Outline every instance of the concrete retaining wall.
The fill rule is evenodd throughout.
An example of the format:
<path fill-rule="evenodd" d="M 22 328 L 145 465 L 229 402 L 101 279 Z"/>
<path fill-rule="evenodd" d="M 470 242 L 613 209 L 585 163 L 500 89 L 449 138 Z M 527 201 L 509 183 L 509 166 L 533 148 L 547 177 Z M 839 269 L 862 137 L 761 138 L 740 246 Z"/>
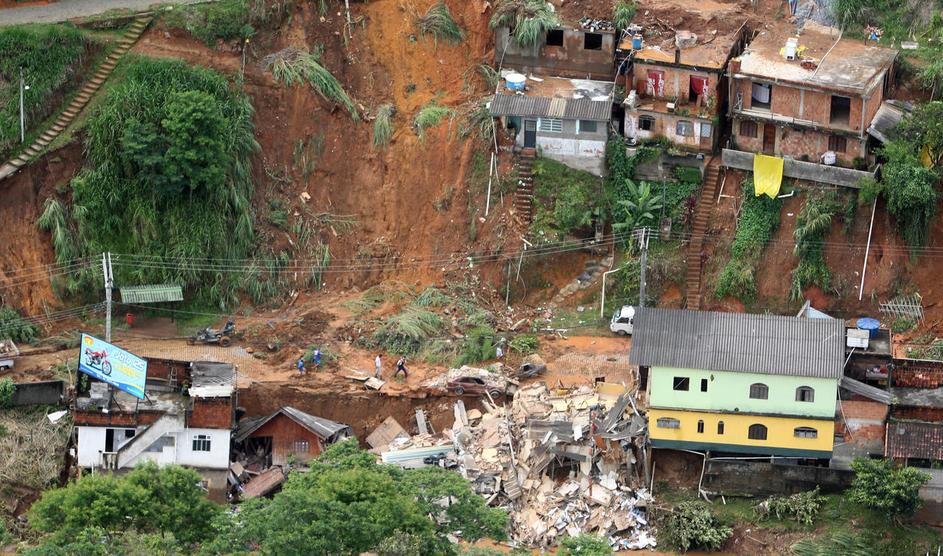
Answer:
<path fill-rule="evenodd" d="M 876 173 L 795 160 L 788 159 L 784 161 L 783 175 L 788 177 L 827 184 L 847 187 L 856 189 L 860 187 L 858 182 L 864 178 L 874 178 Z M 754 153 L 727 149 L 722 150 L 722 162 L 724 166 L 735 168 L 752 172 L 753 168 Z"/>
<path fill-rule="evenodd" d="M 16 390 L 14 394 L 12 402 L 14 406 L 45 405 L 57 405 L 62 401 L 65 386 L 63 381 L 44 381 L 46 382 L 26 383 L 16 384 Z"/>
<path fill-rule="evenodd" d="M 791 494 L 811 490 L 818 486 L 826 493 L 842 491 L 849 487 L 854 476 L 854 472 L 829 468 L 749 461 L 709 460 L 704 474 L 703 487 L 708 491 L 729 496 L 747 496 L 764 497 L 775 495 Z"/>

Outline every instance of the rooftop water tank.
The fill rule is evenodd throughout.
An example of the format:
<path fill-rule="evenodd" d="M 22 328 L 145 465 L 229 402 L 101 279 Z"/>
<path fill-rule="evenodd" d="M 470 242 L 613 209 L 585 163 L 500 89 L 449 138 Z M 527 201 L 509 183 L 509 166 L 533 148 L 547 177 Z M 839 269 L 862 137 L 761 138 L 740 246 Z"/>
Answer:
<path fill-rule="evenodd" d="M 641 34 L 635 34 L 632 38 L 632 49 L 637 50 L 641 50 L 643 42 L 643 38 Z"/>
<path fill-rule="evenodd" d="M 506 83 L 507 89 L 514 91 L 525 91 L 526 79 L 524 75 L 517 73 L 511 73 L 506 76 Z"/>
<path fill-rule="evenodd" d="M 822 163 L 826 165 L 835 165 L 837 161 L 837 154 L 833 151 L 826 151 L 822 156 Z"/>
<path fill-rule="evenodd" d="M 788 60 L 795 60 L 797 56 L 798 44 L 798 38 L 795 37 L 791 37 L 787 39 L 784 49 L 784 57 Z"/>
<path fill-rule="evenodd" d="M 856 327 L 862 330 L 866 330 L 869 334 L 869 338 L 873 339 L 877 336 L 880 325 L 879 321 L 873 318 L 859 318 L 856 322 Z"/>

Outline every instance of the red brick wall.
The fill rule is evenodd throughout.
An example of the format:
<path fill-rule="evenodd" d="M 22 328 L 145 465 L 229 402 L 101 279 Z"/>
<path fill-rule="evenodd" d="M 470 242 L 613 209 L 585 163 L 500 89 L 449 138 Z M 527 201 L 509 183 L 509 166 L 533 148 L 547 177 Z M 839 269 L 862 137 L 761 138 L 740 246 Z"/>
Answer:
<path fill-rule="evenodd" d="M 231 429 L 233 424 L 233 409 L 231 403 L 231 398 L 193 398 L 193 408 L 191 413 L 189 427 L 196 428 Z"/>
<path fill-rule="evenodd" d="M 943 422 L 943 408 L 925 407 L 895 407 L 894 412 L 894 418 L 905 420 L 914 420 L 938 422 Z"/>
<path fill-rule="evenodd" d="M 648 71 L 664 71 L 665 79 L 664 95 L 660 98 L 670 99 L 678 97 L 682 104 L 687 102 L 691 76 L 704 78 L 708 79 L 708 85 L 712 96 L 716 99 L 718 94 L 717 87 L 720 74 L 642 63 L 636 63 L 633 68 L 633 77 L 635 84 L 635 90 L 642 95 L 646 94 Z M 715 111 L 719 109 L 719 103 L 715 101 Z"/>
<path fill-rule="evenodd" d="M 885 436 L 885 422 L 889 408 L 887 405 L 869 400 L 859 399 L 861 400 L 841 400 L 841 412 L 836 420 L 836 431 L 845 436 L 845 441 L 850 442 L 865 440 L 883 440 Z M 847 428 L 842 421 L 841 414 L 847 422 Z M 843 425 L 838 426 L 839 422 Z"/>
<path fill-rule="evenodd" d="M 933 388 L 937 388 L 943 386 L 943 364 L 923 363 L 908 364 L 898 361 L 892 372 L 892 378 L 893 386 L 898 387 Z"/>
<path fill-rule="evenodd" d="M 810 162 L 819 162 L 819 156 L 828 149 L 830 134 L 825 132 L 798 129 L 788 126 L 777 126 L 774 154 L 778 156 L 786 155 L 798 159 L 807 156 Z M 737 149 L 750 152 L 762 152 L 763 144 L 763 132 L 766 122 L 757 122 L 757 131 L 755 139 L 740 135 L 740 118 L 733 118 L 733 131 L 734 139 Z M 842 165 L 850 166 L 855 157 L 862 156 L 863 148 L 862 142 L 856 138 L 846 137 L 846 148 L 844 153 L 836 153 L 839 161 Z"/>
<path fill-rule="evenodd" d="M 171 368 L 176 369 L 176 376 L 177 384 L 182 384 L 189 381 L 190 373 L 190 367 L 188 362 L 151 358 L 144 358 L 148 361 L 147 373 L 149 379 L 155 379 L 168 380 Z"/>
<path fill-rule="evenodd" d="M 158 412 L 147 412 L 143 411 L 135 413 L 124 413 L 116 412 L 104 413 L 92 411 L 74 411 L 73 415 L 75 425 L 80 426 L 124 426 L 131 427 L 141 425 L 147 425 L 151 424 L 159 419 L 162 413 Z"/>
<path fill-rule="evenodd" d="M 287 463 L 287 458 L 290 453 L 302 460 L 306 460 L 314 457 L 321 453 L 322 447 L 319 437 L 286 416 L 280 414 L 254 432 L 250 437 L 272 437 L 272 450 L 273 464 L 280 465 Z M 309 444 L 309 452 L 306 454 L 296 453 L 294 443 L 301 440 L 307 440 Z"/>

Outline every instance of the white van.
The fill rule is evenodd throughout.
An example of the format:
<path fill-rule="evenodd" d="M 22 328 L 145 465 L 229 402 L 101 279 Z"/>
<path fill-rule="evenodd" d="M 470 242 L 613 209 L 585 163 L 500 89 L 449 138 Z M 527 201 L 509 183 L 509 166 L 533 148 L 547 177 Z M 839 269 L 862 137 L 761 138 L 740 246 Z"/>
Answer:
<path fill-rule="evenodd" d="M 609 327 L 611 331 L 620 335 L 632 335 L 633 331 L 633 324 L 635 312 L 635 308 L 629 305 L 625 305 L 615 312 L 611 320 Z"/>

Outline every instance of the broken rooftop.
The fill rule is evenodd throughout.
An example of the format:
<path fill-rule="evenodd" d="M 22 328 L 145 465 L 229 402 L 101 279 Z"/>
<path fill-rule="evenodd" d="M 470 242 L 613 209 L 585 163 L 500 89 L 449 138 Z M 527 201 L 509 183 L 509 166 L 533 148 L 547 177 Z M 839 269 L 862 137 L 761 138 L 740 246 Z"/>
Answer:
<path fill-rule="evenodd" d="M 661 2 L 648 5 L 639 4 L 637 14 L 632 23 L 643 37 L 642 48 L 633 52 L 634 60 L 643 63 L 677 64 L 711 70 L 722 70 L 741 36 L 745 32 L 749 18 L 737 3 L 713 2 L 695 6 L 689 6 L 679 13 L 679 8 L 668 3 Z M 627 32 L 618 45 L 618 49 L 625 52 L 632 50 L 633 32 Z M 675 60 L 677 48 L 680 60 Z"/>
<path fill-rule="evenodd" d="M 832 90 L 842 91 L 860 95 L 872 90 L 877 85 L 884 71 L 892 65 L 897 55 L 897 50 L 866 44 L 862 40 L 841 38 L 839 30 L 808 21 L 797 37 L 792 27 L 784 26 L 761 31 L 747 46 L 739 59 L 739 70 L 734 65 L 730 71 L 737 76 L 754 77 L 773 82 L 786 82 Z M 787 60 L 783 53 L 787 40 L 792 37 L 798 38 L 797 60 Z"/>

